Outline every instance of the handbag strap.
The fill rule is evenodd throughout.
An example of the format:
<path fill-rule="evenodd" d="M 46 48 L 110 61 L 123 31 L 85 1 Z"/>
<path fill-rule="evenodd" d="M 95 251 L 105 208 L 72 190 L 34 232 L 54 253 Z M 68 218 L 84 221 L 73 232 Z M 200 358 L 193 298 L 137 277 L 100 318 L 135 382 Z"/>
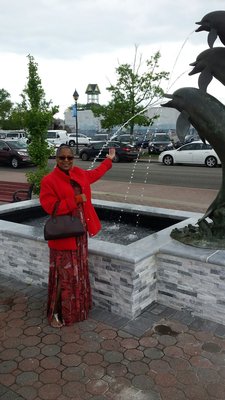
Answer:
<path fill-rule="evenodd" d="M 53 217 L 57 216 L 56 215 L 57 210 L 59 206 L 60 201 L 56 201 L 53 209 L 52 216 Z"/>
<path fill-rule="evenodd" d="M 56 201 L 53 209 L 52 216 L 53 217 L 55 218 L 56 217 L 56 213 L 60 203 L 59 199 L 58 201 Z M 79 210 L 75 209 L 71 212 L 71 214 L 73 217 L 77 216 L 78 218 L 78 211 Z"/>

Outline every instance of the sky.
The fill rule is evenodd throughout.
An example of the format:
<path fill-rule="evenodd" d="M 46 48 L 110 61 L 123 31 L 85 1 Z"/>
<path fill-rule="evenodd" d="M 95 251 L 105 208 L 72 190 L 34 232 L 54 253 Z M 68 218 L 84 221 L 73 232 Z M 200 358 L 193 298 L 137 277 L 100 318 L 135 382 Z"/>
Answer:
<path fill-rule="evenodd" d="M 64 118 L 64 111 L 73 104 L 73 93 L 75 88 L 79 94 L 79 103 L 87 103 L 87 97 L 85 93 L 88 84 L 97 83 L 101 93 L 99 97 L 100 104 L 106 104 L 110 99 L 110 93 L 105 89 L 111 84 L 116 84 L 116 68 L 121 64 L 127 63 L 133 65 L 135 46 L 138 46 L 138 52 L 142 57 L 142 67 L 145 72 L 145 61 L 158 51 L 161 55 L 159 63 L 159 70 L 170 72 L 170 78 L 163 88 L 168 93 L 173 93 L 176 89 L 187 86 L 198 87 L 198 74 L 193 76 L 188 75 L 192 68 L 189 64 L 194 61 L 199 53 L 208 48 L 207 39 L 207 32 L 195 32 L 198 26 L 196 22 L 201 20 L 203 16 L 212 11 L 225 10 L 225 0 L 197 0 L 191 3 L 183 0 L 60 0 L 0 0 L 1 11 L 0 16 L 0 87 L 8 91 L 13 102 L 20 102 L 20 95 L 27 83 L 28 71 L 28 54 L 32 55 L 38 65 L 38 71 L 47 100 L 52 100 L 53 104 L 59 106 L 59 112 L 55 117 Z M 208 88 L 208 92 L 225 104 L 225 87 L 214 78 Z M 222 45 L 218 38 L 213 47 Z"/>

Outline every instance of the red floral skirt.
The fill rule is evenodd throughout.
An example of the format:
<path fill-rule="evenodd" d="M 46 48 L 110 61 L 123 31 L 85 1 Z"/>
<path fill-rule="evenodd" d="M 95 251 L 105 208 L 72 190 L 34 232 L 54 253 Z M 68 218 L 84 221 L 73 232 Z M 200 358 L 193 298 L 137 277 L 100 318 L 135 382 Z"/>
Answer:
<path fill-rule="evenodd" d="M 89 278 L 87 242 L 87 234 L 77 238 L 77 250 L 66 250 L 61 251 L 53 249 L 50 249 L 50 263 L 49 274 L 48 297 L 47 316 L 49 321 L 51 321 L 56 308 L 55 307 L 57 301 L 57 311 L 60 317 L 64 321 L 66 325 L 70 325 L 76 322 L 87 319 L 88 312 L 91 308 L 92 304 L 91 290 Z"/>

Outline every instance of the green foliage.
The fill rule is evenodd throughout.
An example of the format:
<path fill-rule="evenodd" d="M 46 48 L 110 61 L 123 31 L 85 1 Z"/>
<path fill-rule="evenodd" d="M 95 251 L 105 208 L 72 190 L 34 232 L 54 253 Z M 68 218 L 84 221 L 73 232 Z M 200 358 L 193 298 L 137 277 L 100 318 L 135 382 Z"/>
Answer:
<path fill-rule="evenodd" d="M 12 108 L 13 103 L 10 100 L 10 95 L 4 88 L 0 89 L 0 128 L 5 129 L 5 123 L 7 120 L 10 114 L 10 112 Z"/>
<path fill-rule="evenodd" d="M 13 108 L 10 115 L 2 124 L 2 129 L 7 130 L 21 130 L 24 128 L 24 124 L 20 114 L 17 110 Z"/>
<path fill-rule="evenodd" d="M 58 107 L 52 105 L 51 101 L 47 102 L 45 99 L 45 93 L 42 87 L 41 80 L 38 74 L 38 66 L 31 55 L 28 55 L 28 69 L 29 73 L 27 85 L 21 94 L 22 98 L 22 102 L 15 112 L 15 116 L 20 115 L 20 120 L 27 132 L 29 141 L 28 150 L 31 160 L 37 167 L 36 172 L 28 174 L 29 183 L 34 183 L 37 191 L 40 189 L 40 180 L 43 176 L 44 173 L 48 173 L 48 160 L 53 151 L 48 147 L 47 136 L 47 132 L 48 128 L 52 122 L 54 114 L 58 112 Z"/>
<path fill-rule="evenodd" d="M 42 178 L 50 172 L 50 168 L 46 167 L 42 167 L 44 168 L 39 168 L 34 172 L 30 172 L 26 173 L 27 180 L 30 184 L 34 184 L 33 194 L 39 195 L 40 191 L 40 185 Z"/>
<path fill-rule="evenodd" d="M 168 79 L 169 73 L 164 71 L 157 72 L 159 65 L 160 53 L 158 52 L 146 61 L 146 71 L 141 73 L 142 60 L 141 55 L 138 59 L 137 48 L 135 46 L 135 54 L 133 66 L 126 64 L 122 64 L 116 69 L 117 81 L 115 85 L 110 85 L 107 89 L 112 94 L 112 99 L 107 106 L 92 106 L 92 110 L 95 116 L 101 116 L 102 118 L 101 124 L 102 128 L 109 129 L 115 126 L 122 125 L 122 126 L 126 125 L 130 128 L 130 132 L 132 135 L 135 124 L 145 126 L 149 126 L 153 121 L 144 112 L 151 103 L 163 96 L 163 90 L 161 87 L 162 82 Z"/>

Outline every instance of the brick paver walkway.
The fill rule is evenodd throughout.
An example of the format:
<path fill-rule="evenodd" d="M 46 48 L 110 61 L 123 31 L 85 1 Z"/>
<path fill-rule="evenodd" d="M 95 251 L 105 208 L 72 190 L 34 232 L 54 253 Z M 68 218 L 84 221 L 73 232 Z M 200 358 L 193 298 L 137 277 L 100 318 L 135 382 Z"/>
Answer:
<path fill-rule="evenodd" d="M 127 319 L 98 308 L 93 309 L 87 321 L 57 330 L 49 327 L 46 317 L 46 309 L 47 289 L 27 285 L 21 282 L 1 276 L 0 283 L 0 400 L 7 400 L 130 400 L 225 400 L 225 326 L 193 317 L 189 311 L 177 311 L 156 303 L 134 320 Z M 191 211 L 204 212 L 216 195 L 216 191 L 168 187 L 159 185 L 146 185 L 142 198 L 142 204 L 153 206 Z M 138 184 L 133 185 L 127 195 L 127 188 L 121 183 L 101 180 L 94 185 L 92 197 L 113 201 L 119 201 L 140 204 Z M 4 171 L 0 179 L 26 181 L 25 175 L 17 171 Z"/>
<path fill-rule="evenodd" d="M 196 400 L 225 400 L 225 326 L 196 318 L 186 311 L 182 312 L 157 304 L 153 305 L 134 321 L 119 317 L 99 308 L 94 308 L 87 321 L 58 329 L 50 328 L 46 318 L 46 308 L 47 288 L 34 287 L 2 276 L 0 286 L 0 324 L 1 329 L 0 344 L 0 400 L 64 400 L 68 399 L 79 400 Z"/>

